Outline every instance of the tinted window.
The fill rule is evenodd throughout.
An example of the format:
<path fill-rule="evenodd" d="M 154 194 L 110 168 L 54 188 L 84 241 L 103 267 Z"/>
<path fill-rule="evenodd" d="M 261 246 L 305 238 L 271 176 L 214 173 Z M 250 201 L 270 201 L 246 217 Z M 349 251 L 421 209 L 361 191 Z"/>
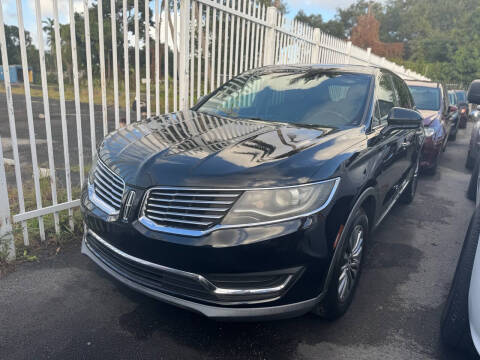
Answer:
<path fill-rule="evenodd" d="M 422 86 L 409 86 L 412 95 L 414 99 L 416 105 L 419 110 L 436 110 L 436 111 L 440 110 L 440 98 L 441 94 L 439 88 L 426 87 Z"/>
<path fill-rule="evenodd" d="M 396 102 L 394 92 L 392 80 L 389 74 L 382 73 L 378 80 L 377 93 L 377 98 L 379 110 L 380 115 L 381 119 L 386 119 L 387 116 L 391 108 L 394 107 Z"/>
<path fill-rule="evenodd" d="M 296 72 L 288 71 L 271 73 L 249 72 L 231 80 L 201 106 L 198 110 L 207 113 L 234 118 L 246 118 L 270 121 L 309 125 L 332 126 L 356 125 L 361 122 L 367 101 L 371 79 L 371 75 L 327 71 L 323 70 Z"/>
<path fill-rule="evenodd" d="M 397 105 L 404 108 L 412 108 L 410 91 L 406 85 L 403 80 L 396 76 L 392 76 L 393 79 L 399 104 Z"/>

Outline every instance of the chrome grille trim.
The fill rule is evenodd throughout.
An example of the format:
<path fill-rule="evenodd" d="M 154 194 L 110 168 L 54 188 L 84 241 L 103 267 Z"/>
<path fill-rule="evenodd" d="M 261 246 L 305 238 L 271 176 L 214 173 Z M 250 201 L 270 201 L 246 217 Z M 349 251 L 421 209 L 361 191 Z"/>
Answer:
<path fill-rule="evenodd" d="M 98 206 L 109 215 L 118 215 L 121 207 L 125 188 L 125 184 L 123 180 L 105 165 L 101 160 L 97 160 L 96 166 L 93 170 L 93 183 L 88 182 L 88 191 L 90 200 Z"/>
<path fill-rule="evenodd" d="M 180 228 L 197 231 L 203 231 L 218 224 L 221 220 L 228 212 L 233 204 L 244 191 L 228 190 L 217 190 L 197 188 L 198 189 L 166 188 L 159 187 L 148 190 L 145 196 L 142 208 L 142 216 L 157 226 L 164 227 Z"/>
<path fill-rule="evenodd" d="M 339 176 L 331 179 L 309 183 L 294 185 L 274 187 L 249 188 L 233 189 L 219 189 L 168 187 L 155 187 L 148 190 L 145 194 L 138 220 L 142 225 L 151 230 L 155 231 L 184 236 L 198 237 L 207 235 L 214 231 L 222 229 L 229 229 L 253 227 L 271 225 L 304 218 L 316 214 L 329 206 L 335 195 L 341 180 Z M 165 225 L 160 225 L 145 215 L 145 208 L 149 195 L 152 190 L 178 190 L 189 191 L 208 190 L 214 192 L 218 191 L 241 192 L 252 190 L 270 190 L 292 188 L 304 186 L 308 186 L 329 181 L 335 181 L 334 186 L 326 202 L 320 207 L 312 211 L 294 216 L 276 220 L 254 223 L 249 223 L 234 225 L 227 225 L 221 224 L 221 220 L 215 225 L 209 227 L 203 230 L 195 230 L 187 228 L 183 228 L 176 225 L 171 226 Z"/>

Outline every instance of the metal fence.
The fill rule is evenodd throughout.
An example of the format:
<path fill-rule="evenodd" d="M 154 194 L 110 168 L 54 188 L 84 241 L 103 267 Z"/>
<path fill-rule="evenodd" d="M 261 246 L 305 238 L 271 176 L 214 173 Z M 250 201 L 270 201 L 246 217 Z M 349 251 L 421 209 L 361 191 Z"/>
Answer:
<path fill-rule="evenodd" d="M 288 19 L 272 7 L 267 8 L 251 0 L 145 0 L 145 8 L 139 9 L 139 0 L 105 1 L 99 0 L 92 4 L 90 0 L 83 0 L 83 13 L 75 15 L 74 0 L 68 0 L 68 10 L 62 8 L 70 28 L 70 38 L 61 37 L 58 0 L 34 0 L 41 89 L 40 108 L 33 109 L 26 43 L 22 0 L 15 0 L 23 80 L 22 100 L 12 93 L 3 10 L 0 5 L 0 48 L 4 78 L 4 89 L 9 132 L 3 139 L 8 140 L 10 159 L 6 158 L 0 142 L 0 254 L 9 259 L 15 256 L 15 237 L 28 246 L 32 232 L 41 241 L 45 241 L 49 232 L 59 234 L 63 227 L 74 229 L 73 209 L 79 206 L 78 191 L 73 191 L 84 184 L 88 164 L 94 158 L 96 146 L 109 131 L 119 127 L 122 112 L 127 124 L 142 117 L 142 109 L 149 116 L 188 108 L 199 98 L 233 77 L 249 69 L 270 64 L 320 63 L 337 64 L 370 64 L 385 67 L 408 79 L 424 79 L 424 77 L 354 45 L 349 41 L 336 38 L 296 21 Z M 48 1 L 52 4 L 55 43 L 70 42 L 68 55 L 60 46 L 45 48 L 42 22 L 46 17 L 41 15 Z M 98 50 L 100 93 L 96 110 L 95 81 L 93 77 L 92 51 L 91 6 L 97 9 Z M 107 86 L 105 51 L 106 39 L 104 20 L 110 18 L 111 27 L 106 37 L 110 39 L 113 90 Z M 46 52 L 55 59 L 57 71 L 54 83 L 47 81 Z M 16 129 L 23 115 L 26 119 L 27 142 L 20 144 Z M 72 105 L 66 97 L 65 76 L 72 78 L 73 112 L 67 113 L 67 105 Z M 84 23 L 82 38 L 85 49 L 77 49 L 78 33 L 75 22 L 80 15 Z M 53 84 L 59 93 L 55 103 L 60 112 L 51 113 L 52 101 L 49 97 L 49 88 Z M 43 171 L 39 163 L 37 151 L 39 139 L 45 142 L 47 148 L 40 153 L 47 166 Z M 88 99 L 83 109 L 80 94 L 85 87 Z M 72 67 L 66 70 L 62 62 L 69 55 Z M 29 148 L 29 156 L 21 156 L 19 146 Z M 123 48 L 117 45 L 118 34 L 123 34 Z M 37 130 L 43 128 L 45 138 L 37 139 Z M 134 91 L 135 107 L 131 112 L 131 91 Z M 48 192 L 43 189 L 42 176 L 46 176 Z M 113 102 L 109 104 L 107 92 L 113 92 Z M 52 219 L 46 229 L 44 220 L 47 216 Z M 25 180 L 29 168 L 33 179 Z M 144 67 L 141 66 L 140 53 L 144 54 Z M 127 26 L 133 17 L 133 31 Z M 79 72 L 79 64 L 85 67 L 85 71 Z M 104 12 L 104 5 L 109 7 L 110 13 Z M 124 95 L 124 106 L 119 105 Z M 17 234 L 11 231 L 18 226 Z M 132 51 L 134 61 L 130 66 Z M 117 59 L 123 56 L 123 64 Z"/>

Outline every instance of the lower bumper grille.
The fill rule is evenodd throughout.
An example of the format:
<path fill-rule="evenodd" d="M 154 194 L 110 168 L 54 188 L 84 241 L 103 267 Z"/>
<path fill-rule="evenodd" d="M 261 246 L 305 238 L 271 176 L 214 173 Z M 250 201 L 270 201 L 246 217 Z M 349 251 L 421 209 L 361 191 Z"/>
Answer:
<path fill-rule="evenodd" d="M 104 264 L 123 277 L 142 286 L 161 292 L 184 298 L 196 299 L 202 302 L 226 305 L 249 304 L 276 300 L 286 292 L 302 272 L 302 268 L 293 268 L 275 272 L 250 274 L 214 275 L 208 280 L 203 276 L 179 270 L 168 268 L 135 258 L 123 253 L 109 244 L 89 230 L 84 239 L 86 245 L 93 254 Z"/>

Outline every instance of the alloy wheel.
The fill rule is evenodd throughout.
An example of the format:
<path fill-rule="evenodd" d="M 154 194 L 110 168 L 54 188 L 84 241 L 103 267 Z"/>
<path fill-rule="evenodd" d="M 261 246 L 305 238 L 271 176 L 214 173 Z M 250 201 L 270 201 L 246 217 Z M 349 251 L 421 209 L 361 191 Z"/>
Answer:
<path fill-rule="evenodd" d="M 340 301 L 344 302 L 350 295 L 358 278 L 362 258 L 364 235 L 364 229 L 362 225 L 358 224 L 354 228 L 345 247 L 345 250 L 342 258 L 343 260 L 340 270 L 338 285 L 338 296 Z"/>

